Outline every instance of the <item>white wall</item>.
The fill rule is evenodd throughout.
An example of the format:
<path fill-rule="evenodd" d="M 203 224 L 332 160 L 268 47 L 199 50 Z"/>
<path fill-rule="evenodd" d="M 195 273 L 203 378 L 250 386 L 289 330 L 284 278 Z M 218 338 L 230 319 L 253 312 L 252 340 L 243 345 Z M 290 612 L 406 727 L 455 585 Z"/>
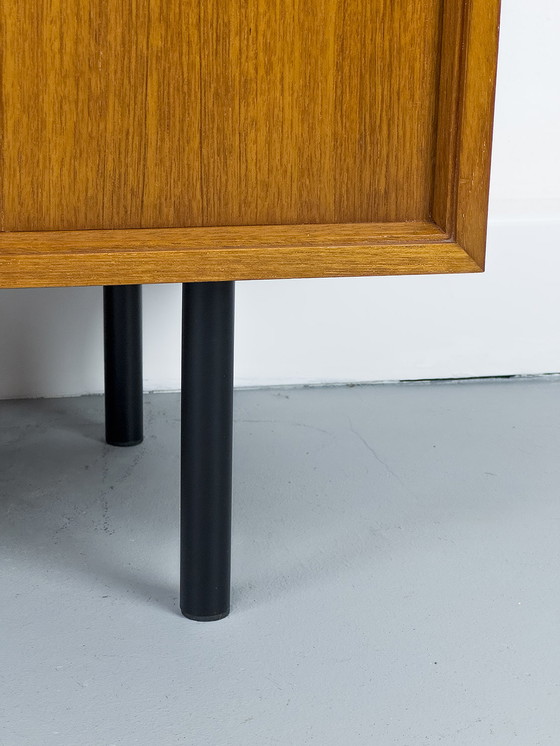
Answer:
<path fill-rule="evenodd" d="M 560 68 L 560 4 L 555 0 L 504 0 L 496 119 L 487 271 L 485 275 L 250 282 L 237 284 L 236 383 L 241 386 L 291 383 L 394 380 L 560 372 L 560 98 L 558 75 Z M 0 398 L 76 394 L 102 391 L 101 289 L 72 289 L 0 290 Z M 151 286 L 144 289 L 145 373 L 146 389 L 177 389 L 179 382 L 180 286 Z"/>

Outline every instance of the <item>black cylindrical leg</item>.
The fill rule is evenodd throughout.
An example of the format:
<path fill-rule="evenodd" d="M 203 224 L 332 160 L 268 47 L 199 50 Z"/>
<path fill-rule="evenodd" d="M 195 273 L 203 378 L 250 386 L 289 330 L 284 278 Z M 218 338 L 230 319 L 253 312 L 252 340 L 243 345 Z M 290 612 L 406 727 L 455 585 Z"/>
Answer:
<path fill-rule="evenodd" d="M 180 607 L 184 616 L 199 621 L 210 621 L 223 618 L 229 613 L 230 595 L 233 388 L 234 286 L 233 282 L 191 283 L 183 285 L 182 391 L 181 478 L 181 574 Z"/>
<path fill-rule="evenodd" d="M 141 285 L 104 287 L 104 327 L 106 440 L 108 444 L 116 446 L 131 446 L 140 443 L 143 438 L 143 406 L 141 291 Z"/>

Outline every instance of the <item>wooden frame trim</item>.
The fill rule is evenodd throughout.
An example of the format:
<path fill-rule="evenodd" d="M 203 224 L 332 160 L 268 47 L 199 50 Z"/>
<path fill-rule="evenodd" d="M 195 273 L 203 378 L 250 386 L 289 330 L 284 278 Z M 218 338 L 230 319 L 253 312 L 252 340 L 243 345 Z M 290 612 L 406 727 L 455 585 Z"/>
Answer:
<path fill-rule="evenodd" d="M 455 235 L 458 155 L 458 141 L 460 118 L 460 94 L 465 45 L 465 20 L 467 7 L 469 0 L 443 0 L 442 7 L 439 93 L 436 134 L 436 147 L 434 173 L 434 184 L 432 202 L 432 217 L 435 223 L 450 236 Z"/>
<path fill-rule="evenodd" d="M 327 277 L 371 275 L 382 275 L 471 272 L 481 271 L 475 262 L 439 228 L 431 223 L 401 223 L 397 224 L 370 224 L 279 226 L 268 227 L 265 235 L 261 227 L 123 230 L 5 233 L 0 236 L 0 275 L 4 287 L 34 287 L 75 285 L 153 283 L 309 277 L 323 276 Z"/>
<path fill-rule="evenodd" d="M 501 0 L 443 0 L 441 71 L 432 215 L 435 223 L 463 248 L 483 271 L 485 258 L 492 138 Z"/>
<path fill-rule="evenodd" d="M 442 0 L 441 60 L 434 165 L 434 184 L 431 222 L 277 226 L 259 226 L 117 230 L 0 232 L 0 287 L 24 287 L 117 284 L 339 276 L 447 273 L 481 271 L 484 266 L 492 131 L 500 5 L 500 0 Z"/>
<path fill-rule="evenodd" d="M 469 0 L 467 11 L 465 34 L 465 49 L 461 90 L 461 117 L 459 131 L 456 195 L 456 223 L 454 235 L 457 241 L 479 266 L 484 269 L 486 244 L 492 137 L 493 128 L 500 14 L 500 0 Z"/>

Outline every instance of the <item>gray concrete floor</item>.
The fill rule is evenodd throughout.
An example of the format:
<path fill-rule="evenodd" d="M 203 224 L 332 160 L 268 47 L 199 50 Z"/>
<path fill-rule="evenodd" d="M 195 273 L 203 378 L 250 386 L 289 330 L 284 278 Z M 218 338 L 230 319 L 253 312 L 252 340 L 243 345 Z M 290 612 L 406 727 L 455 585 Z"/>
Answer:
<path fill-rule="evenodd" d="M 171 393 L 146 396 L 146 443 L 132 450 L 104 446 L 102 398 L 0 402 L 0 743 L 4 746 L 107 746 L 124 744 L 216 746 L 365 744 L 411 746 L 446 743 L 459 746 L 560 744 L 560 382 L 554 378 L 526 381 L 248 391 L 236 393 L 233 565 L 233 612 L 227 620 L 206 625 L 187 621 L 177 613 L 178 559 L 179 396 Z"/>

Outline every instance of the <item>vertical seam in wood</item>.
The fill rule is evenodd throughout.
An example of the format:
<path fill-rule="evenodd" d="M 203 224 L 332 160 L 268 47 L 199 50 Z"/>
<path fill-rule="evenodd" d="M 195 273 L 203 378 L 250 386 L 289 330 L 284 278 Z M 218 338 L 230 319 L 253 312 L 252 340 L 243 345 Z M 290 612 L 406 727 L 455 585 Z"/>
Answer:
<path fill-rule="evenodd" d="M 204 172 L 204 151 L 203 144 L 204 122 L 204 112 L 203 69 L 203 39 L 202 16 L 202 4 L 205 0 L 199 0 L 198 7 L 198 36 L 199 58 L 199 161 L 200 202 L 201 208 L 201 225 L 207 226 L 207 205 L 205 195 Z"/>
<path fill-rule="evenodd" d="M 461 27 L 460 38 L 461 42 L 459 66 L 459 74 L 457 83 L 458 91 L 455 116 L 456 126 L 456 134 L 453 157 L 453 184 L 452 195 L 453 203 L 449 212 L 452 222 L 447 231 L 456 241 L 458 217 L 458 198 L 460 167 L 460 148 L 463 125 L 464 95 L 466 80 L 467 55 L 471 13 L 471 0 L 463 0 L 460 21 Z"/>
<path fill-rule="evenodd" d="M 107 173 L 108 129 L 108 117 L 106 112 L 104 118 L 104 132 L 103 143 L 102 166 L 101 204 L 101 223 L 103 227 L 106 227 L 106 203 L 107 181 Z M 90 14 L 93 12 L 90 8 Z"/>
<path fill-rule="evenodd" d="M 440 80 L 438 88 L 438 103 L 444 93 L 445 72 L 443 66 L 445 59 L 450 54 L 445 54 L 446 44 L 449 43 L 445 35 L 445 10 L 449 3 L 459 2 L 459 16 L 458 20 L 459 30 L 457 41 L 459 47 L 456 72 L 453 77 L 453 89 L 452 93 L 454 100 L 453 110 L 450 117 L 453 130 L 451 134 L 453 141 L 450 148 L 450 152 L 452 167 L 446 187 L 448 191 L 442 220 L 443 224 L 436 223 L 443 230 L 454 240 L 456 233 L 456 223 L 459 165 L 460 141 L 462 118 L 462 101 L 461 92 L 464 86 L 464 78 L 466 58 L 466 10 L 470 0 L 443 0 L 442 7 L 443 14 L 441 34 L 440 61 Z M 432 198 L 431 211 L 433 220 L 436 192 L 439 185 L 437 181 L 437 174 L 439 154 L 437 148 L 441 135 L 441 113 L 439 105 L 436 123 L 436 156 L 434 164 L 435 172 L 432 191 Z"/>
<path fill-rule="evenodd" d="M 439 70 L 439 79 L 436 86 L 437 90 L 435 104 L 435 117 L 434 138 L 432 146 L 432 176 L 431 193 L 428 219 L 433 220 L 437 169 L 437 154 L 440 123 L 440 103 L 442 95 L 442 84 L 443 72 L 442 68 L 443 60 L 443 46 L 445 42 L 444 35 L 444 23 L 445 5 L 448 0 L 441 0 L 440 7 L 439 21 L 440 27 L 439 31 L 438 52 L 438 57 L 436 69 L 436 77 Z"/>
<path fill-rule="evenodd" d="M 260 13 L 259 2 L 257 0 L 254 6 L 254 27 L 255 63 L 255 107 L 258 107 L 260 89 L 259 84 L 260 58 L 259 33 L 260 29 L 259 24 Z M 255 199 L 254 212 L 255 222 L 258 222 L 259 209 L 260 203 L 260 164 L 259 157 L 260 151 L 258 135 L 258 129 L 255 125 L 255 156 L 256 160 L 255 167 Z"/>
<path fill-rule="evenodd" d="M 237 21 L 237 28 L 236 28 L 238 43 L 237 69 L 236 74 L 238 79 L 239 93 L 237 100 L 237 135 L 238 139 L 236 172 L 237 174 L 237 194 L 242 195 L 241 182 L 242 145 L 243 140 L 241 136 L 241 113 L 242 81 L 242 61 L 243 57 L 242 44 L 242 23 L 241 12 L 238 5 L 236 21 Z"/>
<path fill-rule="evenodd" d="M 143 172 L 142 185 L 140 197 L 140 208 L 139 212 L 140 222 L 144 224 L 144 213 L 145 199 L 146 181 L 149 176 L 147 165 L 148 161 L 148 133 L 147 129 L 148 119 L 148 97 L 150 64 L 150 56 L 151 18 L 152 1 L 148 0 L 147 7 L 146 37 L 145 50 L 146 59 L 145 68 L 144 93 L 144 100 L 143 104 L 144 114 L 144 134 L 143 161 Z"/>
<path fill-rule="evenodd" d="M 4 136 L 5 128 L 4 105 L 4 84 L 5 52 L 4 27 L 4 4 L 2 4 L 2 9 L 0 9 L 0 231 L 4 231 L 5 221 L 4 190 Z"/>

